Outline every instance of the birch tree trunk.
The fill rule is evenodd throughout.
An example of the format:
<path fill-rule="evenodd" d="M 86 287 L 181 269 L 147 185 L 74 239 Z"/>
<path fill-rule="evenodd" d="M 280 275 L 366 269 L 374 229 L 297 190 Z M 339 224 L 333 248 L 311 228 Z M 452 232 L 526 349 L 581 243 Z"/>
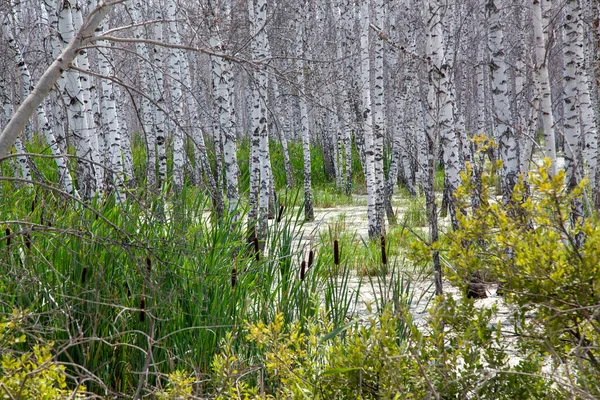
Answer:
<path fill-rule="evenodd" d="M 81 89 L 81 98 L 83 102 L 83 111 L 87 127 L 87 137 L 89 141 L 89 159 L 92 161 L 91 168 L 95 181 L 96 192 L 101 195 L 104 191 L 104 175 L 105 166 L 101 159 L 99 151 L 99 139 L 92 108 L 93 102 L 97 102 L 97 92 L 95 86 L 91 85 L 89 78 L 85 73 L 75 73 L 74 76 L 78 75 L 79 82 Z M 80 30 L 83 24 L 83 18 L 81 6 L 78 0 L 72 9 L 73 27 L 72 33 L 68 37 L 68 41 L 71 40 L 75 32 Z M 90 71 L 90 66 L 86 49 L 82 48 L 78 53 L 75 60 L 78 67 L 85 71 Z"/>
<path fill-rule="evenodd" d="M 90 164 L 89 160 L 98 163 L 98 153 L 93 151 L 91 132 L 89 123 L 92 118 L 86 109 L 86 104 L 89 104 L 89 98 L 84 99 L 79 71 L 67 70 L 63 73 L 64 79 L 59 79 L 58 83 L 64 102 L 67 106 L 67 111 L 69 118 L 69 124 L 75 140 L 78 170 L 77 179 L 80 191 L 84 199 L 91 199 L 98 189 L 95 171 L 97 164 Z M 65 47 L 73 39 L 75 30 L 73 19 L 72 4 L 69 0 L 62 2 L 62 7 L 59 11 L 58 26 L 59 37 L 62 42 L 61 47 Z M 81 57 L 78 51 L 75 61 L 80 61 Z M 60 50 L 56 47 L 55 59 Z"/>
<path fill-rule="evenodd" d="M 567 0 L 564 9 L 563 35 L 564 39 L 563 54 L 563 91 L 564 113 L 565 159 L 565 169 L 567 190 L 572 191 L 581 183 L 583 168 L 582 139 L 581 135 L 579 94 L 578 92 L 581 72 L 578 55 L 578 46 L 582 46 L 582 37 L 578 34 L 582 31 L 577 27 L 582 23 L 580 6 L 578 0 Z M 574 224 L 582 224 L 584 215 L 583 202 L 579 199 L 572 204 L 572 218 Z M 577 246 L 582 245 L 582 237 L 578 237 Z"/>
<path fill-rule="evenodd" d="M 112 186 L 109 190 L 114 192 L 117 202 L 121 203 L 125 201 L 124 186 L 125 180 L 123 164 L 122 147 L 122 132 L 119 119 L 119 115 L 112 81 L 107 79 L 100 80 L 100 101 L 102 124 L 106 130 L 106 147 L 108 151 L 107 176 L 107 181 L 112 182 Z M 111 46 L 108 41 L 98 41 L 99 50 L 98 53 L 98 65 L 100 74 L 107 76 L 113 76 L 114 72 L 112 66 L 114 62 L 112 55 Z M 99 24 L 98 31 L 103 32 L 103 26 Z M 95 0 L 93 0 L 91 5 L 95 5 Z"/>
<path fill-rule="evenodd" d="M 154 125 L 156 141 L 156 151 L 158 162 L 158 175 L 157 188 L 164 188 L 167 182 L 167 155 L 166 151 L 168 127 L 167 120 L 167 116 L 163 110 L 167 109 L 165 101 L 165 89 L 163 69 L 164 65 L 164 50 L 159 46 L 155 46 L 152 50 L 152 56 L 151 67 L 147 64 L 147 78 L 150 85 L 150 91 L 153 95 L 152 98 L 157 110 L 154 115 Z M 151 35 L 158 43 L 163 41 L 163 23 L 157 23 L 152 25 Z M 151 18 L 158 20 L 162 19 L 158 9 L 151 9 Z M 136 4 L 141 7 L 139 3 Z"/>
<path fill-rule="evenodd" d="M 547 0 L 533 0 L 532 4 L 533 14 L 533 24 L 535 43 L 536 78 L 539 85 L 541 100 L 540 105 L 542 116 L 542 127 L 544 138 L 544 155 L 551 160 L 551 165 L 549 171 L 551 175 L 556 175 L 556 150 L 554 128 L 554 120 L 552 112 L 552 102 L 551 91 L 547 60 L 547 54 L 546 45 L 547 39 L 544 28 L 544 18 L 543 5 Z"/>
<path fill-rule="evenodd" d="M 384 206 L 385 182 L 383 163 L 384 129 L 384 105 L 385 101 L 384 92 L 384 43 L 382 38 L 378 38 L 374 44 L 373 86 L 373 130 L 374 152 L 374 173 L 375 195 L 376 223 L 381 235 L 385 232 L 384 221 L 384 215 L 385 211 Z M 374 4 L 374 25 L 381 30 L 384 22 L 384 11 L 383 0 L 375 0 Z M 368 58 L 368 50 L 366 54 Z"/>
<path fill-rule="evenodd" d="M 254 38 L 253 45 L 253 62 L 259 64 L 253 72 L 254 81 L 253 100 L 253 150 L 252 159 L 253 165 L 252 170 L 256 172 L 258 162 L 260 171 L 259 178 L 254 175 L 255 184 L 259 180 L 258 201 L 258 227 L 257 236 L 263 244 L 267 236 L 269 203 L 272 177 L 270 168 L 268 134 L 267 112 L 266 108 L 267 90 L 268 81 L 264 64 L 260 65 L 266 60 L 268 43 L 264 27 L 266 20 L 267 0 L 248 0 L 249 15 L 251 20 L 251 33 Z"/>
<path fill-rule="evenodd" d="M 360 40 L 361 62 L 361 89 L 363 126 L 362 127 L 364 137 L 365 151 L 365 175 L 367 190 L 367 201 L 368 233 L 371 240 L 379 237 L 382 233 L 381 221 L 378 217 L 377 212 L 378 201 L 377 196 L 379 193 L 377 187 L 375 161 L 375 144 L 372 121 L 372 117 L 370 71 L 371 73 L 369 50 L 369 32 L 370 28 L 369 11 L 369 2 L 366 0 L 360 0 Z"/>
<path fill-rule="evenodd" d="M 577 81 L 578 98 L 580 109 L 581 133 L 581 138 L 583 149 L 583 153 L 586 163 L 586 175 L 590 181 L 593 194 L 599 192 L 600 190 L 596 177 L 596 170 L 598 161 L 597 157 L 598 147 L 598 134 L 596 120 L 590 90 L 590 81 L 586 64 L 584 47 L 585 45 L 583 13 L 580 5 L 579 16 L 576 27 L 577 35 L 577 41 L 574 50 L 578 70 Z"/>
<path fill-rule="evenodd" d="M 238 167 L 236 153 L 236 137 L 235 128 L 233 124 L 230 95 L 233 90 L 229 87 L 234 81 L 228 78 L 228 74 L 232 67 L 231 62 L 221 57 L 215 56 L 211 56 L 211 66 L 213 78 L 213 84 L 215 103 L 218 115 L 218 128 L 223 139 L 223 154 L 225 170 L 225 179 L 226 193 L 228 201 L 229 212 L 232 213 L 237 209 L 239 199 L 238 188 Z M 227 16 L 220 16 L 216 5 L 212 11 L 214 13 L 214 19 L 212 23 L 210 45 L 216 52 L 227 53 L 217 22 L 224 20 Z M 227 14 L 227 10 L 223 10 L 223 14 Z"/>
<path fill-rule="evenodd" d="M 354 105 L 358 100 L 357 92 L 355 83 L 356 71 L 355 72 L 354 47 L 355 39 L 353 27 L 354 27 L 355 15 L 353 3 L 342 0 L 338 0 L 338 5 L 340 12 L 341 38 L 340 43 L 341 51 L 341 55 L 344 60 L 344 68 L 345 80 L 342 90 L 343 101 L 344 141 L 346 171 L 345 180 L 345 193 L 349 196 L 352 192 L 352 133 L 353 129 L 352 118 Z"/>
<path fill-rule="evenodd" d="M 168 50 L 166 65 L 167 64 L 170 77 L 169 80 L 169 85 L 172 107 L 174 112 L 173 137 L 173 182 L 176 192 L 180 192 L 184 185 L 185 156 L 184 141 L 184 134 L 181 125 L 184 120 L 184 102 L 182 84 L 183 80 L 182 75 L 182 64 L 184 55 L 181 49 L 174 48 Z M 169 42 L 180 46 L 182 42 L 176 23 L 176 4 L 174 0 L 168 0 L 166 3 L 166 17 L 168 21 L 167 27 Z"/>
<path fill-rule="evenodd" d="M 426 115 L 426 144 L 427 154 L 425 168 L 425 176 L 424 191 L 426 199 L 427 214 L 429 225 L 429 244 L 434 245 L 438 240 L 438 234 L 437 208 L 434 189 L 435 171 L 435 162 L 437 158 L 437 144 L 440 134 L 441 126 L 440 122 L 442 105 L 439 94 L 441 90 L 440 85 L 441 81 L 440 76 L 443 72 L 434 62 L 440 57 L 434 53 L 442 51 L 440 44 L 441 27 L 436 0 L 431 0 L 426 3 L 427 17 L 429 24 L 427 34 L 427 48 L 426 53 L 429 60 L 429 81 L 427 99 L 428 109 Z M 438 250 L 433 252 L 433 260 L 434 280 L 436 295 L 443 294 L 441 267 Z"/>
<path fill-rule="evenodd" d="M 142 88 L 149 96 L 142 96 L 140 104 L 140 120 L 146 141 L 146 162 L 147 166 L 146 175 L 146 182 L 149 187 L 153 189 L 157 188 L 157 149 L 156 151 L 157 133 L 155 123 L 155 117 L 163 112 L 156 108 L 157 93 L 158 89 L 149 64 L 152 63 L 151 55 L 147 45 L 142 42 L 135 42 L 136 51 L 140 58 L 141 66 L 139 76 L 141 90 Z M 142 20 L 142 2 L 139 0 L 128 0 L 127 3 L 132 20 L 132 24 L 139 24 Z M 140 25 L 133 29 L 134 38 L 141 39 L 148 36 L 144 27 Z"/>
<path fill-rule="evenodd" d="M 66 192 L 75 196 L 77 195 L 68 167 L 68 163 L 61 150 L 54 135 L 52 128 L 48 120 L 44 107 L 41 103 L 36 111 L 37 115 L 38 124 L 55 158 L 58 170 L 58 175 L 59 183 Z M 21 73 L 21 80 L 23 87 L 23 94 L 24 98 L 29 96 L 33 88 L 33 84 L 28 66 L 24 59 L 19 45 L 14 38 L 8 26 L 9 19 L 7 17 L 3 25 L 5 35 L 8 39 L 9 45 L 15 54 L 15 63 L 19 66 Z M 8 120 L 12 114 L 12 105 L 9 109 L 5 103 L 3 108 Z M 7 87 L 3 77 L 0 80 L 0 91 L 4 91 Z M 10 99 L 5 94 L 3 99 L 10 103 Z M 23 146 L 18 139 L 17 146 Z"/>
<path fill-rule="evenodd" d="M 307 102 L 305 96 L 306 91 L 305 60 L 305 46 L 306 36 L 305 25 L 304 8 L 307 4 L 302 0 L 296 9 L 295 16 L 296 39 L 297 77 L 296 82 L 299 94 L 300 120 L 303 152 L 304 180 L 304 200 L 305 220 L 310 221 L 314 220 L 314 213 L 312 199 L 311 168 L 310 139 L 311 135 L 309 123 Z"/>
<path fill-rule="evenodd" d="M 488 18 L 489 33 L 488 42 L 490 53 L 490 72 L 494 110 L 494 136 L 499 146 L 499 152 L 502 163 L 502 196 L 505 204 L 511 202 L 513 189 L 517 182 L 518 170 L 518 154 L 517 143 L 513 128 L 508 92 L 508 76 L 504 50 L 504 36 L 499 7 L 500 0 L 488 0 L 486 7 Z"/>

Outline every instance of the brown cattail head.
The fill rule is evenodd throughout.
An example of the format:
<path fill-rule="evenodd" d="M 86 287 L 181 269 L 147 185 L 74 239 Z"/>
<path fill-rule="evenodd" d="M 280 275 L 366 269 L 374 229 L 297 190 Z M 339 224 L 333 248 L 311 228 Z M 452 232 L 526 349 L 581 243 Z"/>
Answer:
<path fill-rule="evenodd" d="M 146 262 L 147 272 L 149 273 L 151 272 L 152 262 L 150 256 L 147 256 L 146 258 Z"/>
<path fill-rule="evenodd" d="M 11 244 L 11 235 L 12 233 L 10 228 L 8 226 L 5 230 L 5 232 L 7 239 L 7 246 L 8 248 Z"/>
<path fill-rule="evenodd" d="M 125 290 L 126 288 L 127 297 L 130 298 L 131 296 L 131 292 L 128 284 L 127 283 L 126 281 L 124 284 Z"/>
<path fill-rule="evenodd" d="M 337 267 L 340 263 L 340 258 L 339 247 L 339 243 L 337 239 L 335 239 L 334 242 L 334 263 Z"/>
<path fill-rule="evenodd" d="M 277 218 L 277 223 L 281 222 L 284 210 L 284 204 L 280 205 L 279 212 Z"/>
<path fill-rule="evenodd" d="M 314 259 L 314 250 L 311 249 L 309 252 L 308 261 L 307 269 L 310 269 L 313 263 Z"/>
<path fill-rule="evenodd" d="M 383 265 L 387 265 L 387 261 L 386 244 L 386 239 L 384 235 L 382 235 L 381 238 L 381 249 L 382 261 Z"/>
<path fill-rule="evenodd" d="M 261 261 L 260 260 L 260 252 L 259 241 L 257 237 L 258 236 L 254 236 L 253 240 L 255 256 L 257 262 Z"/>
<path fill-rule="evenodd" d="M 232 288 L 236 288 L 235 287 L 237 283 L 237 272 L 235 266 L 232 270 L 231 275 L 231 284 Z"/>
<path fill-rule="evenodd" d="M 304 281 L 305 277 L 306 269 L 306 261 L 303 260 L 301 263 L 300 276 L 301 281 Z"/>
<path fill-rule="evenodd" d="M 31 250 L 31 238 L 29 234 L 30 233 L 25 233 L 24 236 L 25 240 L 25 244 L 28 250 Z"/>
<path fill-rule="evenodd" d="M 36 193 L 33 200 L 32 199 L 31 209 L 32 214 L 35 211 L 37 198 L 37 193 Z"/>
<path fill-rule="evenodd" d="M 82 271 L 81 278 L 81 284 L 85 284 L 86 280 L 87 271 L 87 267 L 84 267 Z"/>
<path fill-rule="evenodd" d="M 145 320 L 145 298 L 142 297 L 141 301 L 140 302 L 140 309 L 141 309 L 139 317 L 140 322 L 144 322 Z"/>

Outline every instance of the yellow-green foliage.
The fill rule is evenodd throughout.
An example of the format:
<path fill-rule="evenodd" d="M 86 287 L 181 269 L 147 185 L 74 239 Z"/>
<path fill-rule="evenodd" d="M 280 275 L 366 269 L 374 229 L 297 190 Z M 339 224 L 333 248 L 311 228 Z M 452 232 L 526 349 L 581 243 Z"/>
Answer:
<path fill-rule="evenodd" d="M 167 375 L 168 381 L 167 388 L 156 393 L 157 400 L 186 400 L 192 398 L 193 385 L 195 381 L 195 377 L 189 376 L 185 371 L 178 370 L 173 373 Z"/>
<path fill-rule="evenodd" d="M 409 312 L 394 317 L 388 310 L 379 317 L 373 317 L 361 324 L 353 324 L 336 329 L 322 320 L 309 322 L 303 326 L 297 323 L 286 325 L 281 314 L 268 324 L 260 323 L 247 326 L 248 339 L 256 345 L 261 355 L 256 367 L 245 367 L 231 347 L 231 341 L 224 343 L 222 354 L 216 357 L 213 366 L 219 398 L 268 399 L 420 399 L 429 398 L 530 399 L 559 399 L 564 397 L 551 387 L 548 381 L 539 376 L 541 365 L 538 359 L 528 358 L 511 367 L 501 341 L 501 332 L 490 323 L 496 310 L 476 310 L 472 301 L 466 300 L 458 304 L 450 298 L 435 303 L 429 325 L 421 329 L 416 327 Z M 407 334 L 401 338 L 398 334 L 398 323 L 405 324 Z"/>
<path fill-rule="evenodd" d="M 529 175 L 528 183 L 521 179 L 515 188 L 512 202 L 507 205 L 494 201 L 483 202 L 480 209 L 470 211 L 467 216 L 460 216 L 460 229 L 451 234 L 446 255 L 453 269 L 447 276 L 455 283 L 463 286 L 475 270 L 488 279 L 503 282 L 507 301 L 517 307 L 516 325 L 520 343 L 545 355 L 550 355 L 557 364 L 577 366 L 569 369 L 587 393 L 600 394 L 598 379 L 600 375 L 600 257 L 600 232 L 597 215 L 587 216 L 584 221 L 572 219 L 573 205 L 584 201 L 583 197 L 585 182 L 571 191 L 566 188 L 564 171 L 549 177 L 548 170 L 549 165 L 546 159 L 545 164 Z M 467 181 L 459 193 L 459 200 L 466 204 L 471 182 Z"/>
<path fill-rule="evenodd" d="M 17 352 L 16 348 L 21 347 L 26 341 L 25 335 L 19 334 L 18 329 L 18 322 L 24 316 L 15 311 L 11 317 L 0 322 L 0 398 L 7 399 L 34 400 L 57 400 L 70 397 L 73 393 L 67 388 L 65 370 L 64 366 L 56 364 L 53 358 L 51 345 L 42 346 L 36 345 L 31 349 Z"/>

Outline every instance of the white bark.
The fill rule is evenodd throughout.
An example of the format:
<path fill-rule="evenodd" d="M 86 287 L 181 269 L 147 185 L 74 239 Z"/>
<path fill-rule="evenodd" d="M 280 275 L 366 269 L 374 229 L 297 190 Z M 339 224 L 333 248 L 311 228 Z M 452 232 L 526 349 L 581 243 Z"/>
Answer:
<path fill-rule="evenodd" d="M 490 51 L 490 71 L 493 101 L 494 105 L 494 137 L 499 146 L 499 152 L 502 163 L 502 190 L 503 200 L 506 204 L 511 201 L 513 188 L 516 183 L 519 170 L 517 144 L 513 128 L 508 91 L 508 69 L 505 59 L 503 26 L 499 6 L 500 0 L 488 0 L 487 7 L 489 32 L 488 43 Z"/>
<path fill-rule="evenodd" d="M 305 93 L 307 88 L 305 80 L 305 51 L 306 31 L 304 13 L 305 2 L 303 1 L 298 6 L 296 10 L 295 15 L 297 71 L 297 92 L 304 92 L 299 94 L 300 121 L 304 166 L 304 199 L 305 219 L 311 222 L 314 218 L 314 213 L 312 201 L 311 167 L 310 140 L 311 136 L 309 122 L 307 101 L 303 93 Z"/>
<path fill-rule="evenodd" d="M 365 174 L 367 190 L 367 201 L 368 233 L 371 239 L 379 237 L 382 233 L 381 221 L 377 217 L 377 196 L 375 160 L 375 145 L 371 115 L 371 88 L 370 77 L 369 36 L 370 25 L 369 16 L 369 2 L 365 0 L 361 0 L 360 5 L 360 39 L 361 61 L 361 93 L 362 103 L 363 129 L 365 149 Z"/>
<path fill-rule="evenodd" d="M 124 182 L 125 178 L 124 174 L 122 148 L 122 133 L 117 104 L 113 84 L 111 80 L 103 79 L 100 83 L 100 98 L 101 116 L 102 124 L 105 130 L 105 147 L 107 151 L 107 172 L 111 179 L 115 196 L 117 202 L 122 202 L 126 200 L 124 192 Z M 99 51 L 98 59 L 99 73 L 105 76 L 113 76 L 114 72 L 112 67 L 113 61 L 110 43 L 107 41 L 98 41 Z M 102 26 L 99 26 L 99 31 L 103 31 Z M 131 164 L 133 160 L 127 160 Z"/>
<path fill-rule="evenodd" d="M 563 91 L 564 111 L 565 115 L 564 120 L 564 133 L 566 141 L 565 146 L 565 167 L 567 186 L 570 191 L 577 186 L 581 179 L 582 162 L 581 146 L 582 148 L 581 133 L 581 127 L 579 123 L 578 77 L 581 72 L 578 65 L 577 52 L 577 46 L 580 45 L 577 26 L 580 22 L 580 8 L 577 0 L 567 0 L 564 10 L 565 14 L 563 29 L 564 40 L 563 55 L 564 68 L 563 69 Z"/>
<path fill-rule="evenodd" d="M 63 72 L 69 68 L 69 64 L 73 61 L 79 48 L 88 43 L 98 25 L 110 10 L 112 5 L 108 5 L 103 0 L 86 20 L 86 22 L 51 65 L 47 68 L 31 93 L 23 102 L 16 111 L 0 135 L 0 157 L 5 157 L 10 148 L 34 111 L 36 110 L 48 94 Z"/>
<path fill-rule="evenodd" d="M 384 40 L 378 37 L 374 44 L 373 83 L 373 130 L 374 152 L 374 174 L 375 194 L 376 224 L 382 235 L 384 231 L 384 206 L 385 180 L 383 164 L 384 119 L 384 105 L 385 101 L 384 92 Z M 384 11 L 383 0 L 375 0 L 374 5 L 374 24 L 377 28 L 382 29 L 384 21 Z"/>
<path fill-rule="evenodd" d="M 269 156 L 268 129 L 266 104 L 268 80 L 266 74 L 265 65 L 259 65 L 266 60 L 268 43 L 264 26 L 266 22 L 267 0 L 248 0 L 249 14 L 251 21 L 251 32 L 255 39 L 253 43 L 253 60 L 259 64 L 253 72 L 254 81 L 253 102 L 254 106 L 253 113 L 253 135 L 257 136 L 258 147 L 254 150 L 260 165 L 260 176 L 258 206 L 259 213 L 258 218 L 258 236 L 261 241 L 266 238 L 268 229 L 268 219 L 269 201 L 271 194 L 271 180 L 272 180 Z"/>
<path fill-rule="evenodd" d="M 141 70 L 139 76 L 141 89 L 145 91 L 148 95 L 141 98 L 141 105 L 140 118 L 143 132 L 145 135 L 147 146 L 146 152 L 147 170 L 146 180 L 149 187 L 154 188 L 157 186 L 157 177 L 156 173 L 157 163 L 157 131 L 155 123 L 155 117 L 163 120 L 162 111 L 157 109 L 155 103 L 158 99 L 158 88 L 149 63 L 153 62 L 150 52 L 146 43 L 136 41 L 135 45 L 137 54 L 140 56 Z M 142 2 L 139 0 L 128 0 L 127 3 L 133 25 L 142 22 Z M 133 36 L 137 39 L 142 39 L 149 36 L 143 26 L 139 26 L 134 29 Z"/>
<path fill-rule="evenodd" d="M 181 49 L 174 48 L 168 50 L 167 59 L 166 63 L 168 67 L 170 77 L 169 84 L 172 106 L 174 113 L 173 134 L 173 181 L 175 190 L 179 192 L 183 188 L 184 182 L 185 151 L 184 146 L 184 133 L 181 128 L 181 124 L 184 119 L 184 103 L 182 85 L 182 64 L 184 55 Z M 181 46 L 182 42 L 175 20 L 177 18 L 176 11 L 176 4 L 174 0 L 168 0 L 166 4 L 166 13 L 169 42 Z"/>
<path fill-rule="evenodd" d="M 166 151 L 167 131 L 167 116 L 160 110 L 166 110 L 164 91 L 164 75 L 162 71 L 164 62 L 164 50 L 159 46 L 154 46 L 152 57 L 152 65 L 155 69 L 148 71 L 149 81 L 151 85 L 150 89 L 157 109 L 158 109 L 154 115 L 154 119 L 156 136 L 156 144 L 158 163 L 158 185 L 164 188 L 167 182 L 167 155 Z M 158 42 L 163 42 L 163 27 L 161 22 L 153 25 L 152 34 L 153 38 Z M 159 20 L 161 17 L 158 9 L 153 9 L 152 17 Z"/>
<path fill-rule="evenodd" d="M 225 179 L 226 193 L 228 201 L 229 212 L 234 213 L 238 205 L 239 200 L 238 187 L 238 176 L 239 172 L 237 163 L 236 150 L 236 137 L 235 128 L 233 124 L 230 95 L 232 91 L 229 86 L 233 81 L 229 79 L 230 71 L 232 64 L 227 60 L 221 57 L 215 56 L 211 56 L 211 67 L 212 71 L 215 106 L 218 116 L 217 122 L 215 126 L 223 140 L 223 159 L 225 170 Z M 211 12 L 215 13 L 211 28 L 211 35 L 210 44 L 212 49 L 216 52 L 225 53 L 226 51 L 217 21 L 227 17 L 219 15 L 219 11 L 216 6 Z M 227 13 L 226 9 L 222 13 Z"/>
<path fill-rule="evenodd" d="M 91 167 L 95 181 L 96 191 L 101 194 L 104 189 L 104 165 L 102 165 L 99 150 L 98 130 L 96 130 L 94 116 L 92 110 L 92 103 L 98 101 L 96 88 L 91 83 L 88 76 L 84 73 L 79 73 L 74 76 L 79 75 L 79 83 L 81 87 L 81 98 L 83 102 L 83 113 L 86 121 L 87 129 L 87 140 L 89 140 L 89 155 L 90 159 L 93 163 Z M 78 31 L 84 23 L 83 18 L 81 4 L 77 1 L 72 9 L 73 27 L 73 32 Z M 85 71 L 90 71 L 90 65 L 85 48 L 82 48 L 78 53 L 75 61 L 78 67 Z M 69 35 L 69 39 L 73 36 Z"/>
<path fill-rule="evenodd" d="M 38 124 L 42 131 L 55 159 L 57 165 L 59 182 L 65 191 L 72 195 L 76 195 L 76 193 L 71 176 L 68 169 L 67 159 L 63 156 L 47 117 L 43 104 L 36 109 Z M 7 25 L 9 19 L 5 19 L 4 32 L 7 36 L 9 40 L 9 44 L 14 52 L 16 64 L 20 66 L 21 76 L 21 80 L 23 87 L 23 96 L 28 97 L 33 88 L 33 84 L 28 66 L 23 57 L 21 51 L 19 44 L 15 41 L 10 30 Z M 4 111 L 8 121 L 12 112 L 12 107 L 8 110 L 5 105 Z M 6 88 L 4 82 L 2 82 L 2 88 Z"/>
<path fill-rule="evenodd" d="M 544 30 L 544 20 L 542 7 L 546 0 L 533 0 L 533 25 L 535 41 L 536 78 L 538 82 L 540 91 L 540 105 L 542 116 L 542 127 L 544 138 L 544 155 L 551 160 L 551 165 L 549 171 L 551 175 L 556 175 L 556 150 L 554 128 L 554 120 L 552 112 L 552 102 L 550 82 L 548 69 L 546 44 L 547 40 Z"/>

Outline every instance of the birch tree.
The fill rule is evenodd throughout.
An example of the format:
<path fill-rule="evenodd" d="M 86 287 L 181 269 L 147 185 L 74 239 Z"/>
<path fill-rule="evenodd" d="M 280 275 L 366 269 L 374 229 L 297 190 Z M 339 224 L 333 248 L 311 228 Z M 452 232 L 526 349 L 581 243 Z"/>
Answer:
<path fill-rule="evenodd" d="M 443 22 L 441 17 L 445 12 L 445 5 L 441 2 L 430 2 L 429 6 L 436 9 L 430 11 L 431 17 L 428 28 L 431 46 L 427 56 L 431 58 L 432 65 L 438 72 L 430 75 L 430 79 L 438 80 L 434 83 L 437 94 L 437 106 L 438 110 L 437 121 L 440 137 L 440 146 L 443 153 L 443 157 L 445 176 L 445 189 L 446 203 L 449 208 L 453 227 L 457 229 L 456 209 L 454 203 L 454 194 L 460 183 L 460 173 L 461 169 L 459 155 L 459 146 L 454 123 L 453 99 L 450 79 L 452 72 L 444 51 Z"/>
<path fill-rule="evenodd" d="M 68 194 L 77 195 L 68 167 L 68 163 L 62 152 L 48 120 L 44 106 L 40 104 L 36 111 L 38 124 L 55 158 L 58 170 L 59 183 Z M 13 36 L 8 24 L 9 20 L 8 18 L 4 20 L 3 28 L 3 32 L 8 39 L 8 43 L 14 53 L 16 65 L 18 65 L 20 70 L 23 97 L 28 97 L 33 89 L 33 84 L 31 74 L 28 66 L 24 59 L 19 45 Z M 4 94 L 3 100 L 7 102 L 3 106 L 4 111 L 8 121 L 12 113 L 12 107 L 10 104 L 10 99 L 7 95 L 7 88 L 6 83 L 3 79 L 1 83 Z M 19 138 L 15 143 L 18 148 L 25 149 Z M 28 165 L 19 160 L 21 165 Z M 26 172 L 25 174 L 31 174 Z"/>
<path fill-rule="evenodd" d="M 548 21 L 543 18 L 544 12 L 542 7 L 546 7 L 547 0 L 533 0 L 532 5 L 533 24 L 535 43 L 536 78 L 539 86 L 541 100 L 540 105 L 542 116 L 542 127 L 544 138 L 544 150 L 545 156 L 551 160 L 551 165 L 549 171 L 551 175 L 556 175 L 556 150 L 554 128 L 554 120 L 552 112 L 552 98 L 548 68 L 548 62 L 547 57 L 548 53 L 546 48 L 547 36 L 545 32 L 545 27 Z"/>
<path fill-rule="evenodd" d="M 300 94 L 298 98 L 300 110 L 300 118 L 302 145 L 303 151 L 304 199 L 305 221 L 311 221 L 314 219 L 314 213 L 312 199 L 311 166 L 311 159 L 310 148 L 311 144 L 307 102 L 304 94 L 307 90 L 305 71 L 305 46 L 306 36 L 304 12 L 305 2 L 301 0 L 295 9 L 294 20 L 296 35 L 296 51 L 297 65 L 296 80 L 297 90 Z"/>
<path fill-rule="evenodd" d="M 100 23 L 108 13 L 115 2 L 108 3 L 102 0 L 97 7 L 91 11 L 83 25 L 50 66 L 44 72 L 32 91 L 13 114 L 11 118 L 0 135 L 0 157 L 4 157 L 33 113 L 39 106 L 48 94 L 63 72 L 68 69 L 70 64 L 74 59 L 79 48 L 89 43 L 93 39 L 93 34 Z"/>
<path fill-rule="evenodd" d="M 251 33 L 254 38 L 252 50 L 253 54 L 253 60 L 258 64 L 253 73 L 253 137 L 252 164 L 251 180 L 254 180 L 254 186 L 258 180 L 258 225 L 257 236 L 262 242 L 266 238 L 268 230 L 268 220 L 269 200 L 271 193 L 271 175 L 269 155 L 268 130 L 266 105 L 268 81 L 264 64 L 266 57 L 267 39 L 264 27 L 266 23 L 267 0 L 248 0 L 248 9 L 251 22 Z M 257 166 L 260 172 L 256 177 Z M 251 218 L 250 223 L 254 223 Z"/>
<path fill-rule="evenodd" d="M 213 84 L 215 103 L 218 115 L 218 122 L 215 126 L 220 130 L 220 134 L 223 139 L 223 155 L 225 170 L 225 184 L 230 214 L 233 213 L 237 206 L 239 198 L 238 189 L 238 167 L 236 153 L 236 137 L 235 128 L 233 124 L 233 110 L 230 109 L 232 102 L 230 96 L 233 90 L 228 86 L 234 83 L 232 79 L 228 79 L 232 66 L 231 62 L 220 56 L 211 56 L 211 67 L 213 78 Z M 210 46 L 216 51 L 223 54 L 227 52 L 222 36 L 219 25 L 216 21 L 226 21 L 229 10 L 220 10 L 215 4 L 212 11 L 211 32 Z"/>
<path fill-rule="evenodd" d="M 508 89 L 508 67 L 505 59 L 504 34 L 500 10 L 501 0 L 488 0 L 486 6 L 489 30 L 488 37 L 488 42 L 490 54 L 490 75 L 493 101 L 494 131 L 494 137 L 499 146 L 499 154 L 502 161 L 502 195 L 504 203 L 510 203 L 512 196 L 513 188 L 516 183 L 519 171 L 517 142 L 513 128 Z"/>
<path fill-rule="evenodd" d="M 582 38 L 578 27 L 581 23 L 580 5 L 578 0 L 567 0 L 565 5 L 564 12 L 563 34 L 564 38 L 563 57 L 563 85 L 564 121 L 563 125 L 565 140 L 565 169 L 567 190 L 572 191 L 578 186 L 582 178 L 583 168 L 582 140 L 581 133 L 579 92 L 579 75 L 583 73 L 578 62 L 578 46 L 582 46 Z M 572 216 L 574 224 L 581 224 L 584 214 L 582 201 L 580 199 L 573 202 Z M 577 246 L 583 244 L 578 240 Z"/>
<path fill-rule="evenodd" d="M 361 79 L 362 119 L 362 129 L 364 138 L 365 152 L 365 160 L 364 165 L 367 190 L 367 202 L 368 234 L 371 239 L 379 237 L 382 233 L 381 219 L 378 218 L 377 209 L 377 196 L 380 192 L 377 189 L 375 162 L 375 141 L 373 133 L 371 95 L 371 83 L 370 78 L 371 66 L 369 52 L 369 33 L 370 29 L 369 6 L 369 2 L 365 0 L 360 0 L 360 29 Z"/>

